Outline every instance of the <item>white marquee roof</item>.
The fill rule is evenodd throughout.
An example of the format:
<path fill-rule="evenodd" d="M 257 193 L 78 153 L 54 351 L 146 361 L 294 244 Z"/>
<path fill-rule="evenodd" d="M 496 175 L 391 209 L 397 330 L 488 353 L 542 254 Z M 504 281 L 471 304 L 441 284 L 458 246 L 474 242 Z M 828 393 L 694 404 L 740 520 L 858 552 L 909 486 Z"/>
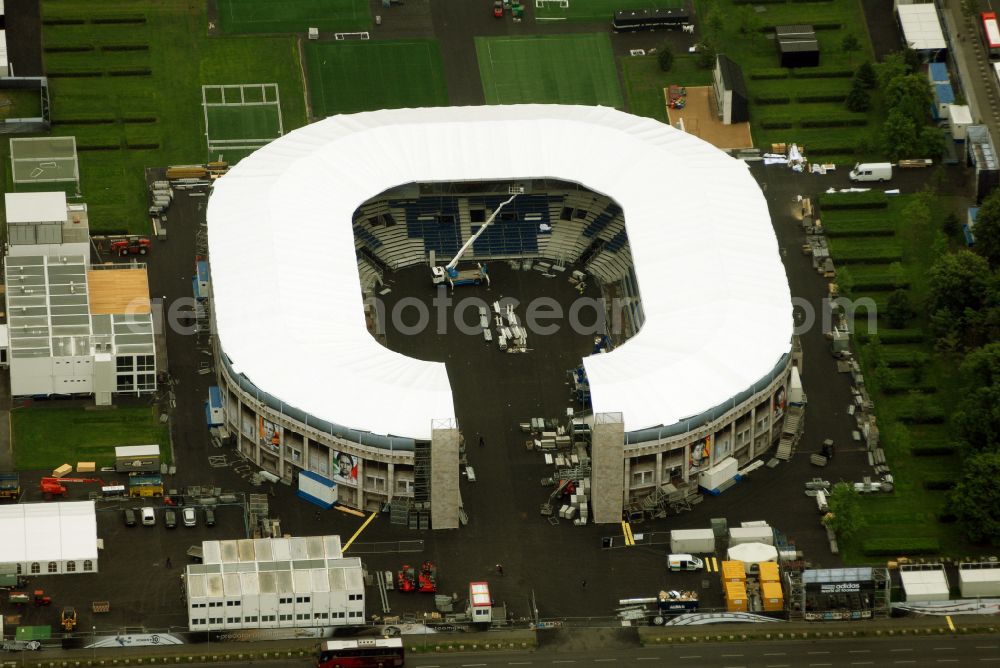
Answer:
<path fill-rule="evenodd" d="M 5 537 L 0 543 L 0 563 L 37 562 L 72 560 L 97 559 L 97 538 L 95 506 L 93 501 L 73 502 L 31 503 L 0 506 L 0 535 Z"/>
<path fill-rule="evenodd" d="M 934 2 L 933 3 L 919 4 L 897 5 L 897 10 L 906 44 L 916 50 L 942 50 L 947 48 L 941 25 Z"/>
<path fill-rule="evenodd" d="M 63 222 L 67 220 L 67 209 L 65 192 L 5 193 L 6 219 L 8 223 Z"/>
<path fill-rule="evenodd" d="M 497 180 L 550 177 L 576 182 L 612 197 L 622 206 L 646 320 L 640 332 L 616 351 L 586 359 L 594 412 L 622 412 L 627 431 L 676 422 L 720 404 L 766 375 L 789 350 L 792 326 L 790 294 L 764 198 L 745 165 L 699 139 L 658 122 L 602 107 L 520 105 L 392 110 L 333 117 L 290 133 L 243 160 L 217 183 L 207 211 L 217 331 L 233 366 L 265 391 L 310 414 L 354 429 L 429 439 L 432 419 L 454 418 L 452 395 L 444 364 L 412 359 L 382 347 L 366 331 L 351 220 L 357 206 L 391 187 L 418 181 Z"/>

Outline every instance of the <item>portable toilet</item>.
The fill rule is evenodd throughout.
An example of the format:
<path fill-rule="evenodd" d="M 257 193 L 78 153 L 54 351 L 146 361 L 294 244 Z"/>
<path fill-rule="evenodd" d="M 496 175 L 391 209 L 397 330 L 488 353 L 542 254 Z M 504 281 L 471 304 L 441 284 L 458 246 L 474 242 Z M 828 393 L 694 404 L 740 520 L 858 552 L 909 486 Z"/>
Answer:
<path fill-rule="evenodd" d="M 492 600 L 488 583 L 484 582 L 472 582 L 469 587 L 469 614 L 473 623 L 491 623 L 492 619 Z"/>
<path fill-rule="evenodd" d="M 783 596 L 783 592 L 780 582 L 761 582 L 760 593 L 764 612 L 774 612 L 783 611 L 784 607 Z"/>

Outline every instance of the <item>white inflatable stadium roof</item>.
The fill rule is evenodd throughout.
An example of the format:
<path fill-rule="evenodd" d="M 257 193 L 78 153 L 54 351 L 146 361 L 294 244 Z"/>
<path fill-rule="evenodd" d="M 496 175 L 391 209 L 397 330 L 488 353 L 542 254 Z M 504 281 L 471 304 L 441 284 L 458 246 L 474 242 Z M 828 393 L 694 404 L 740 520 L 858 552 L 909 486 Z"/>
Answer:
<path fill-rule="evenodd" d="M 789 350 L 792 325 L 790 294 L 765 200 L 745 165 L 699 139 L 661 123 L 603 107 L 521 105 L 391 110 L 332 117 L 285 135 L 242 161 L 217 182 L 208 207 L 209 243 L 218 337 L 233 366 L 264 391 L 316 417 L 361 431 L 429 439 L 432 419 L 454 418 L 452 394 L 444 364 L 415 360 L 381 346 L 366 330 L 351 221 L 357 206 L 388 189 L 412 182 L 556 178 L 578 183 L 612 197 L 622 206 L 646 321 L 639 333 L 614 351 L 585 359 L 594 412 L 622 412 L 626 431 L 671 424 L 721 404 L 765 376 Z"/>

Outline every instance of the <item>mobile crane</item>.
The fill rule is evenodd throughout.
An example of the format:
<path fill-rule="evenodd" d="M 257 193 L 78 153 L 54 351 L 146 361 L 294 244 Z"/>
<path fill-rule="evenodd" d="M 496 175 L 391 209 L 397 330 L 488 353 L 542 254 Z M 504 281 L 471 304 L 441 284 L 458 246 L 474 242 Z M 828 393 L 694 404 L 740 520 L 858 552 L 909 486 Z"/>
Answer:
<path fill-rule="evenodd" d="M 509 198 L 502 202 L 476 233 L 471 236 L 468 240 L 459 250 L 456 255 L 447 265 L 432 267 L 433 283 L 437 285 L 446 282 L 450 284 L 453 290 L 456 286 L 465 285 L 478 285 L 484 282 L 489 286 L 490 280 L 486 267 L 477 262 L 476 269 L 458 270 L 456 267 L 462 256 L 494 221 L 504 206 L 510 203 L 519 193 L 515 193 Z"/>

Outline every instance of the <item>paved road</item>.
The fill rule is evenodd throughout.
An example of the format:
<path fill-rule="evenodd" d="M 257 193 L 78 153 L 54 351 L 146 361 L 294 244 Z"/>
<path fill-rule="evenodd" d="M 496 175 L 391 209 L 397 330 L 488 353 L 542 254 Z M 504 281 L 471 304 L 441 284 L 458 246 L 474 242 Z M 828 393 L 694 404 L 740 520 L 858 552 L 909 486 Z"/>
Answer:
<path fill-rule="evenodd" d="M 592 652 L 569 652 L 497 653 L 470 655 L 409 655 L 406 665 L 415 668 L 529 666 L 668 665 L 676 667 L 719 668 L 757 667 L 768 668 L 822 668 L 840 666 L 944 666 L 952 664 L 967 666 L 1000 665 L 1000 644 L 994 636 L 906 638 L 816 642 L 719 643 Z"/>

